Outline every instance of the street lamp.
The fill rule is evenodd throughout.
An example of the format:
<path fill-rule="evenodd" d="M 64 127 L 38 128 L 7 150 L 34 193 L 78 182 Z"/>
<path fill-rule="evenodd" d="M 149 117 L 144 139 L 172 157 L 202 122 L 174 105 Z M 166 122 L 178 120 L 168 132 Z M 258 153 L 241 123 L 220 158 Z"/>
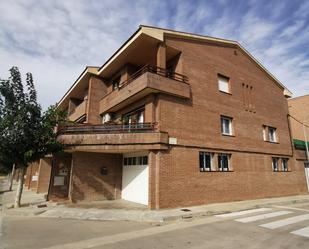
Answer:
<path fill-rule="evenodd" d="M 305 167 L 304 171 L 305 169 L 305 176 L 306 176 L 308 192 L 309 192 L 309 151 L 308 147 L 307 136 L 305 126 L 306 126 L 305 123 L 309 118 L 309 116 L 308 116 L 306 117 L 305 117 L 302 124 L 303 128 L 304 137 L 305 139 L 305 143 L 306 153 L 307 159 L 304 166 Z M 308 166 L 308 171 L 307 169 Z"/>

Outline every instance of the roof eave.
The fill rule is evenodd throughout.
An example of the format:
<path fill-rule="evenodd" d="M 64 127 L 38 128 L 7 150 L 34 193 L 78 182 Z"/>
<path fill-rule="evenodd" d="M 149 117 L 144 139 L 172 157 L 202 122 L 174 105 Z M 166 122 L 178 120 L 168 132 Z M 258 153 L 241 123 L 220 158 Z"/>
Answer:
<path fill-rule="evenodd" d="M 60 100 L 57 104 L 57 108 L 59 108 L 62 104 L 65 101 L 72 91 L 84 77 L 88 74 L 98 75 L 97 74 L 97 72 L 99 67 L 90 66 L 86 66 L 82 73 L 79 76 L 73 84 L 68 90 L 65 94 Z"/>

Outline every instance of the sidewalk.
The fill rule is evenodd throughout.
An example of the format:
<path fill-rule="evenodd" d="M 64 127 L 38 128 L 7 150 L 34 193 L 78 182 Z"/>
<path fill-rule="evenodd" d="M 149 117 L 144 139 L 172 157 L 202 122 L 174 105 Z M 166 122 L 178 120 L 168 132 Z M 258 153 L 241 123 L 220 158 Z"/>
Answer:
<path fill-rule="evenodd" d="M 117 200 L 114 204 L 109 204 L 108 208 L 103 208 L 97 205 L 85 204 L 85 208 L 81 208 L 82 204 L 58 205 L 55 203 L 47 202 L 44 198 L 44 194 L 37 194 L 29 190 L 24 189 L 22 200 L 22 207 L 17 209 L 10 207 L 14 201 L 16 185 L 15 183 L 12 192 L 3 192 L 3 211 L 5 216 L 22 216 L 37 217 L 60 218 L 71 219 L 94 220 L 125 220 L 132 221 L 155 222 L 160 222 L 173 221 L 185 219 L 197 218 L 215 214 L 231 212 L 273 205 L 283 205 L 299 203 L 309 203 L 309 195 L 304 195 L 276 198 L 272 198 L 244 201 L 232 202 L 180 208 L 161 210 L 150 210 L 133 205 L 129 205 L 125 207 L 120 200 L 120 206 Z M 2 191 L 5 185 L 6 184 L 2 184 Z"/>

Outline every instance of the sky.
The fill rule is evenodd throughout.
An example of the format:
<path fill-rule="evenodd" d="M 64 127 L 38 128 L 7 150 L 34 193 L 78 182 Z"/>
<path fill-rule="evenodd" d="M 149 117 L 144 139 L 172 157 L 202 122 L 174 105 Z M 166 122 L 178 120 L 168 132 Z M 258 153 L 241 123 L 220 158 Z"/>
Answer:
<path fill-rule="evenodd" d="M 5 78 L 9 76 L 8 70 L 13 66 L 18 66 L 24 76 L 28 72 L 32 72 L 38 93 L 39 101 L 44 108 L 57 102 L 74 82 L 86 66 L 101 66 L 138 28 L 140 24 L 155 26 L 222 38 L 237 40 L 296 96 L 309 94 L 309 1 L 263 0 L 230 1 L 226 0 L 205 1 L 181 1 L 118 0 L 0 0 L 0 78 Z"/>

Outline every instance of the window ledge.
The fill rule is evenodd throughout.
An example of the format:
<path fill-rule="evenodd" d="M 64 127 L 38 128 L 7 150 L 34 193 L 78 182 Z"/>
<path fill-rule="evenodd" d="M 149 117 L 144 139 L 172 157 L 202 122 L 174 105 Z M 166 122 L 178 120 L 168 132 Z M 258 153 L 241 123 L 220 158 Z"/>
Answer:
<path fill-rule="evenodd" d="M 232 137 L 236 137 L 234 136 L 236 135 L 232 134 L 221 133 L 222 136 Z"/>
<path fill-rule="evenodd" d="M 275 144 L 279 144 L 279 142 L 278 141 L 274 142 L 267 140 L 262 140 L 266 143 Z"/>
<path fill-rule="evenodd" d="M 277 142 L 270 141 L 266 141 L 268 140 L 264 141 L 272 144 L 279 144 L 279 142 L 275 141 Z"/>
<path fill-rule="evenodd" d="M 225 173 L 234 172 L 234 170 L 224 171 L 217 170 L 214 170 L 210 171 L 200 171 L 200 173 L 217 173 L 215 172 Z"/>
<path fill-rule="evenodd" d="M 233 95 L 232 94 L 231 92 L 224 92 L 226 91 L 219 90 L 219 92 L 229 95 Z"/>
<path fill-rule="evenodd" d="M 291 170 L 285 171 L 281 170 L 277 170 L 279 171 L 274 171 L 272 172 L 279 173 L 284 173 L 293 172 Z"/>

